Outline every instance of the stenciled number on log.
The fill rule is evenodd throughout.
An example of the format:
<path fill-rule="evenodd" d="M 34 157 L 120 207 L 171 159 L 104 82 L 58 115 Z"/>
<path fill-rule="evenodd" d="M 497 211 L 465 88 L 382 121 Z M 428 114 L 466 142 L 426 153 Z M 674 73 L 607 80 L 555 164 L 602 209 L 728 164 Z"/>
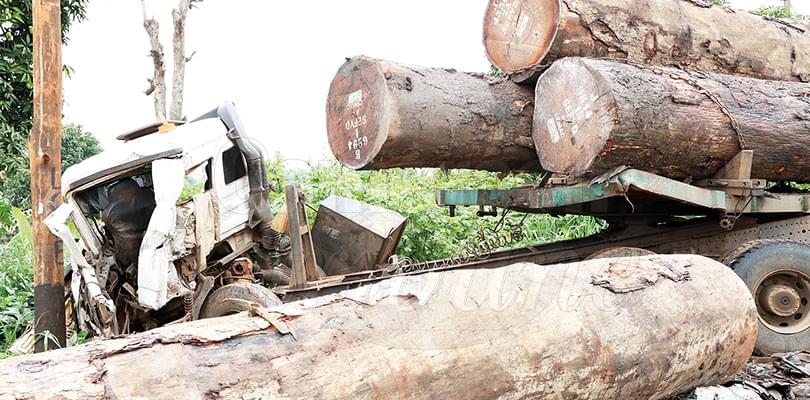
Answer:
<path fill-rule="evenodd" d="M 598 96 L 594 95 L 590 97 L 587 96 L 585 88 L 581 86 L 577 88 L 574 96 L 563 101 L 563 115 L 555 113 L 552 121 L 551 119 L 547 122 L 552 142 L 556 143 L 565 135 L 566 131 L 560 127 L 567 125 L 571 125 L 571 137 L 576 136 L 579 131 L 581 126 L 593 116 L 592 110 L 594 103 L 598 100 Z"/>
<path fill-rule="evenodd" d="M 367 146 L 370 141 L 366 135 L 360 135 L 360 128 L 368 123 L 368 119 L 366 115 L 360 115 L 354 114 L 355 117 L 345 122 L 344 127 L 347 131 L 354 130 L 355 132 L 355 138 L 348 141 L 348 149 L 351 153 L 353 151 L 357 160 L 361 160 L 361 150 Z M 363 103 L 363 93 L 361 89 L 350 94 L 347 101 L 347 109 L 358 109 L 362 107 Z"/>
<path fill-rule="evenodd" d="M 504 35 L 509 35 L 509 23 L 515 20 L 519 7 L 518 1 L 512 0 L 508 0 L 504 1 L 496 2 L 493 21 L 501 30 Z M 524 31 L 528 25 L 528 18 L 524 22 L 518 21 L 517 31 Z M 519 32 L 517 36 L 521 36 Z M 522 24 L 522 30 L 520 29 Z"/>

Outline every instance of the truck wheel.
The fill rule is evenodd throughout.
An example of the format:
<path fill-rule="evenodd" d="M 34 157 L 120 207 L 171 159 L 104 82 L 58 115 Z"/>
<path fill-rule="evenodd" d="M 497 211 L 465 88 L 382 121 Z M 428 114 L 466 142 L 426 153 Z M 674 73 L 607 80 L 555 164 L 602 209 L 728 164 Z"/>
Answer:
<path fill-rule="evenodd" d="M 586 261 L 591 260 L 609 258 L 631 257 L 635 257 L 655 255 L 656 253 L 647 249 L 632 247 L 612 247 L 596 251 L 585 259 Z"/>
<path fill-rule="evenodd" d="M 791 352 L 810 349 L 810 272 L 810 246 L 796 242 L 776 240 L 763 240 L 743 246 L 744 250 L 732 254 L 726 261 L 746 284 L 753 295 L 757 308 L 759 320 L 756 349 L 760 354 L 769 355 L 775 353 Z"/>
<path fill-rule="evenodd" d="M 266 288 L 260 285 L 252 283 L 235 283 L 220 287 L 207 297 L 203 305 L 200 315 L 200 319 L 220 317 L 245 311 L 248 311 L 253 302 L 263 307 L 271 307 L 283 304 L 278 297 Z"/>

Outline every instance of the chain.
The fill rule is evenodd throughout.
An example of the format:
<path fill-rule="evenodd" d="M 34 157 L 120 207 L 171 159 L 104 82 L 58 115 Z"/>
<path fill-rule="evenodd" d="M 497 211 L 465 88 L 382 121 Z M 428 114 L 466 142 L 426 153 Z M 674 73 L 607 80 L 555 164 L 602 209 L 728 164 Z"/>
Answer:
<path fill-rule="evenodd" d="M 735 132 L 742 151 L 748 148 L 740 127 L 736 120 L 720 98 L 715 94 L 701 85 L 696 79 L 692 77 L 688 71 L 680 70 L 681 74 L 673 73 L 667 73 L 664 69 L 623 59 L 599 59 L 614 62 L 618 62 L 633 66 L 643 70 L 649 71 L 657 75 L 666 75 L 671 78 L 685 82 L 700 92 L 712 101 L 728 119 L 732 128 Z"/>
<path fill-rule="evenodd" d="M 450 258 L 438 261 L 428 261 L 416 262 L 406 257 L 393 256 L 389 259 L 389 263 L 383 268 L 384 273 L 392 275 L 434 270 L 484 260 L 497 250 L 510 247 L 524 240 L 525 236 L 523 231 L 523 227 L 528 214 L 524 215 L 518 223 L 509 223 L 506 219 L 510 209 L 505 209 L 498 223 L 493 227 L 483 228 L 474 236 L 474 240 L 467 240 L 461 252 Z"/>

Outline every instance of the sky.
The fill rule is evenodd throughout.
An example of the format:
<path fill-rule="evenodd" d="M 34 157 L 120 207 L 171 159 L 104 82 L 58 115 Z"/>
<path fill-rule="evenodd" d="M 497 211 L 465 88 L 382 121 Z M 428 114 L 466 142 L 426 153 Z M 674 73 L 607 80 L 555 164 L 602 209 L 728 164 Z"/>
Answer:
<path fill-rule="evenodd" d="M 487 71 L 489 67 L 481 41 L 481 27 L 486 0 L 316 0 L 309 1 L 252 0 L 206 0 L 188 14 L 186 52 L 196 52 L 186 71 L 185 114 L 192 118 L 228 101 L 235 102 L 249 135 L 259 139 L 269 153 L 281 153 L 286 160 L 322 161 L 331 158 L 326 137 L 325 106 L 329 84 L 345 58 L 361 54 L 408 64 L 453 68 L 466 71 Z M 137 0 L 93 0 L 89 2 L 87 20 L 71 27 L 70 40 L 63 53 L 63 61 L 76 71 L 64 83 L 66 121 L 80 124 L 99 138 L 106 148 L 119 134 L 155 121 L 152 99 L 143 94 L 152 71 L 148 40 L 143 25 L 141 3 Z M 171 64 L 172 0 L 147 0 L 147 8 L 159 20 L 168 64 Z M 776 0 L 731 0 L 733 8 L 750 9 L 781 2 Z M 795 12 L 810 14 L 810 0 L 794 0 Z M 169 67 L 167 82 L 172 78 Z"/>

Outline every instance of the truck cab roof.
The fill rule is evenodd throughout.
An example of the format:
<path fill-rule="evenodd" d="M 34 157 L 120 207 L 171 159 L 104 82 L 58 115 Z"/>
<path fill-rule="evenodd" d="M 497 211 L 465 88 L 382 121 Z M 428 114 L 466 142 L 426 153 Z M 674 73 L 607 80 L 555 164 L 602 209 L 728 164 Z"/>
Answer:
<path fill-rule="evenodd" d="M 198 159 L 202 162 L 217 150 L 232 145 L 227 136 L 227 129 L 220 119 L 204 119 L 175 127 L 166 132 L 155 132 L 126 141 L 117 143 L 101 153 L 67 169 L 62 176 L 62 191 L 63 197 L 71 192 L 120 174 L 126 171 L 139 168 L 158 159 L 190 156 L 190 168 Z"/>

